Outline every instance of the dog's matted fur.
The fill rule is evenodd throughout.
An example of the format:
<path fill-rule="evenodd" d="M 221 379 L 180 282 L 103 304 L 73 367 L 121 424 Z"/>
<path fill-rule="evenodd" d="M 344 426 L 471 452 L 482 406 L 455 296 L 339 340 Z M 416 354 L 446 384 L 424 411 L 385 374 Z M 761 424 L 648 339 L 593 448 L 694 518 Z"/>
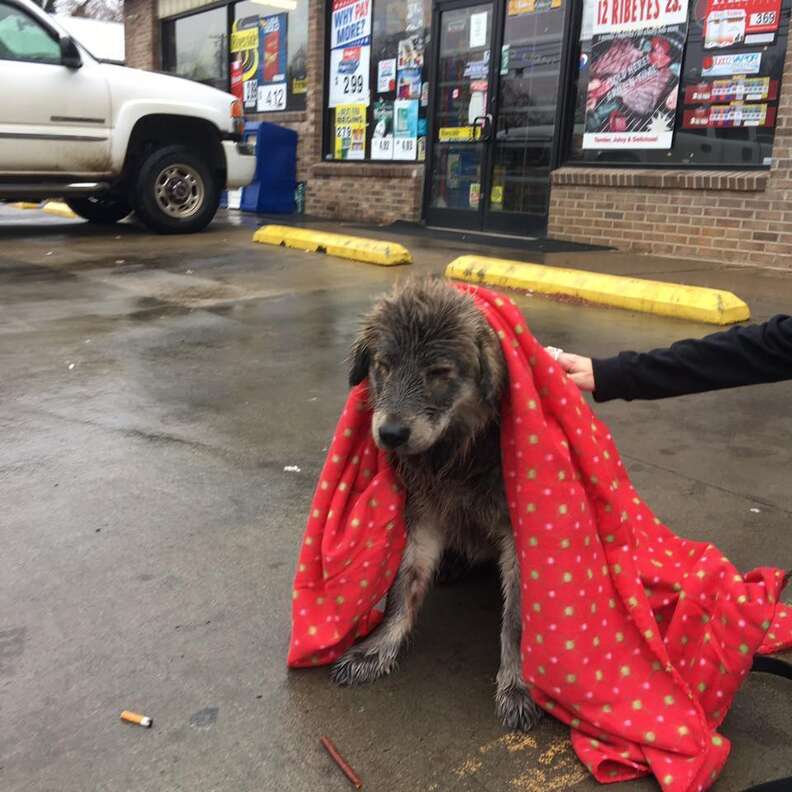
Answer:
<path fill-rule="evenodd" d="M 471 298 L 438 279 L 408 279 L 376 303 L 353 347 L 350 383 L 356 385 L 368 376 L 374 441 L 390 453 L 390 461 L 406 487 L 407 544 L 397 578 L 389 591 L 384 621 L 374 633 L 348 651 L 332 668 L 332 678 L 341 685 L 369 682 L 394 670 L 398 654 L 414 625 L 417 612 L 445 551 L 455 553 L 474 563 L 494 557 L 499 561 L 503 594 L 503 616 L 501 634 L 501 663 L 497 678 L 496 709 L 506 728 L 529 730 L 541 716 L 522 679 L 520 654 L 521 620 L 519 572 L 502 479 L 499 432 L 499 402 L 507 376 L 498 340 Z"/>

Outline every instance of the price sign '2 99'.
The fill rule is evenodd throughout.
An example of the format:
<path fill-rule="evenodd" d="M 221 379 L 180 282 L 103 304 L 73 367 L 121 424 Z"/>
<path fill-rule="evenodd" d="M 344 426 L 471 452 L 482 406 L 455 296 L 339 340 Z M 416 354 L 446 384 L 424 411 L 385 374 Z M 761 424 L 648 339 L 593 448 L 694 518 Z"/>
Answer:
<path fill-rule="evenodd" d="M 279 111 L 286 109 L 286 83 L 275 83 L 277 84 L 258 85 L 258 93 L 257 112 Z"/>
<path fill-rule="evenodd" d="M 370 100 L 369 83 L 370 45 L 363 43 L 359 46 L 347 47 L 331 50 L 330 56 L 329 107 L 335 107 L 342 104 L 361 104 L 368 105 Z"/>

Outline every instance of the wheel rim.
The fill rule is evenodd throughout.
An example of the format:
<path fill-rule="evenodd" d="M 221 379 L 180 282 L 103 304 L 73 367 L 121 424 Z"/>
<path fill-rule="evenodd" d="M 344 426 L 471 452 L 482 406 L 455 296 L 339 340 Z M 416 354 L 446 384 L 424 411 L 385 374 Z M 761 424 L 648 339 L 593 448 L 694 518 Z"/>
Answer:
<path fill-rule="evenodd" d="M 163 169 L 156 178 L 155 185 L 155 195 L 158 205 L 162 211 L 174 218 L 184 219 L 194 216 L 201 208 L 205 199 L 205 190 L 202 178 L 192 167 L 184 164 L 172 164 Z"/>

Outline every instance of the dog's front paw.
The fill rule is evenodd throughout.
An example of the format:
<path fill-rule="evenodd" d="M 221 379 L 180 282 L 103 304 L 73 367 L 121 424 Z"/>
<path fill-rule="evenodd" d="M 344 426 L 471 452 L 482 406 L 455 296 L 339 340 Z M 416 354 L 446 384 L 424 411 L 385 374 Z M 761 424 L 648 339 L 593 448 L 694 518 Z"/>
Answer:
<path fill-rule="evenodd" d="M 352 649 L 340 658 L 331 668 L 331 681 L 340 686 L 353 686 L 371 682 L 392 672 L 397 666 L 395 658 L 384 654 L 375 649 L 367 650 L 361 647 Z"/>
<path fill-rule="evenodd" d="M 527 689 L 521 686 L 512 685 L 498 690 L 496 694 L 496 712 L 504 727 L 511 731 L 530 731 L 538 722 L 542 716 L 542 710 L 536 705 Z"/>

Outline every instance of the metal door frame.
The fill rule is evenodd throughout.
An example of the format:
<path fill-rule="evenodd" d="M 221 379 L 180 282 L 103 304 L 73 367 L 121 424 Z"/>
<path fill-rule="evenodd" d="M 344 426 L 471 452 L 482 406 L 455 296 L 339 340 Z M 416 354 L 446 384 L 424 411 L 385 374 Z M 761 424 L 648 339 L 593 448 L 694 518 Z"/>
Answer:
<path fill-rule="evenodd" d="M 499 89 L 498 73 L 504 25 L 505 0 L 435 0 L 432 11 L 432 18 L 429 79 L 431 100 L 428 110 L 427 146 L 424 179 L 422 215 L 425 223 L 430 223 L 430 213 L 436 213 L 436 222 L 432 224 L 476 231 L 482 231 L 492 178 L 492 141 L 484 141 L 481 161 L 480 194 L 478 211 L 457 209 L 432 209 L 430 205 L 432 172 L 435 156 L 435 144 L 436 108 L 439 100 L 438 79 L 441 34 L 440 17 L 443 12 L 489 4 L 492 6 L 492 23 L 487 103 L 485 110 L 495 119 L 498 102 L 497 93 Z M 471 228 L 471 220 L 475 221 Z"/>
<path fill-rule="evenodd" d="M 561 59 L 559 67 L 558 94 L 555 116 L 555 128 L 550 159 L 550 174 L 560 167 L 566 156 L 572 133 L 577 81 L 573 87 L 570 83 L 575 73 L 575 58 L 579 50 L 579 37 L 582 13 L 582 0 L 564 0 Z M 487 184 L 487 190 L 482 189 L 479 210 L 475 213 L 463 210 L 442 210 L 454 227 L 466 228 L 465 221 L 469 230 L 488 231 L 526 235 L 525 223 L 529 216 L 516 213 L 508 213 L 502 216 L 488 211 L 494 169 L 493 156 L 493 141 L 486 145 L 482 158 L 482 188 Z M 432 98 L 428 114 L 427 145 L 424 181 L 422 218 L 428 225 L 431 209 L 429 205 L 431 193 L 431 177 L 434 158 L 435 112 L 438 96 L 437 84 L 440 38 L 440 12 L 480 4 L 472 0 L 434 0 L 432 18 L 429 79 Z M 493 47 L 490 59 L 490 79 L 494 86 L 492 91 L 488 91 L 488 107 L 493 117 L 493 127 L 497 130 L 497 114 L 500 102 L 500 66 L 508 0 L 493 0 Z M 549 205 L 540 234 L 546 233 Z M 469 221 L 474 215 L 477 220 L 475 228 L 469 228 Z"/>

